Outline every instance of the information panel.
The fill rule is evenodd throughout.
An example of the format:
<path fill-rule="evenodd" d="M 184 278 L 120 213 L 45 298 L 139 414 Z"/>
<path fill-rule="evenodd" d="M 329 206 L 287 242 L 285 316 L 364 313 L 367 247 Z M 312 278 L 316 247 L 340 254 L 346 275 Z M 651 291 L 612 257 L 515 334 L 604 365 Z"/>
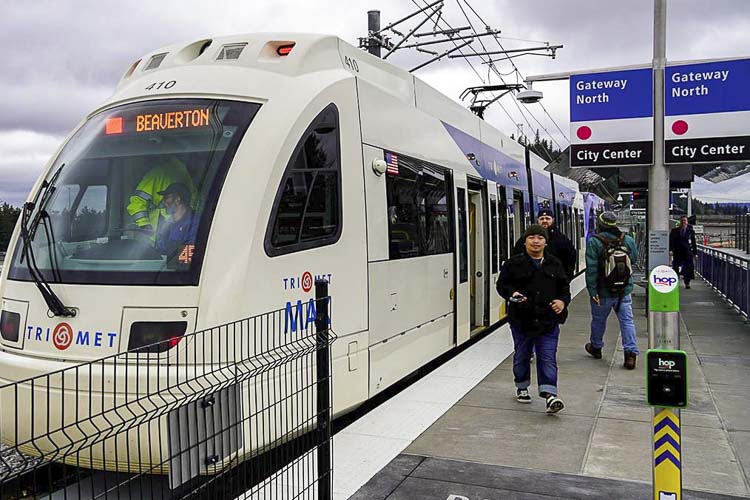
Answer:
<path fill-rule="evenodd" d="M 653 163 L 653 72 L 651 68 L 594 73 L 570 76 L 571 167 L 580 167 L 648 165 Z"/>
<path fill-rule="evenodd" d="M 665 163 L 707 163 L 750 160 L 750 58 L 705 63 L 668 66 L 665 71 Z"/>

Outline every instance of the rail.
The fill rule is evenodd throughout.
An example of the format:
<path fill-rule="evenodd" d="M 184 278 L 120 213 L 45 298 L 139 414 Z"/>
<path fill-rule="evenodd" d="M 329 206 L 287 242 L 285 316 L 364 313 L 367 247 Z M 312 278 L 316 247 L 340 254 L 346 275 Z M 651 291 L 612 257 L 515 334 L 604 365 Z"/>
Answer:
<path fill-rule="evenodd" d="M 331 444 L 330 345 L 336 338 L 330 327 L 328 283 L 316 282 L 316 298 L 294 311 L 303 327 L 293 334 L 286 333 L 289 310 L 274 311 L 156 343 L 134 350 L 19 381 L 3 383 L 12 377 L 12 367 L 0 366 L 0 499 L 35 498 L 332 498 Z M 5 352 L 5 360 L 16 356 Z"/>
<path fill-rule="evenodd" d="M 735 224 L 736 246 L 739 249 L 750 254 L 750 214 L 745 215 L 737 215 L 735 219 Z"/>
<path fill-rule="evenodd" d="M 738 250 L 733 251 L 713 248 L 698 244 L 697 271 L 716 291 L 746 318 L 750 317 L 750 255 L 740 255 Z"/>

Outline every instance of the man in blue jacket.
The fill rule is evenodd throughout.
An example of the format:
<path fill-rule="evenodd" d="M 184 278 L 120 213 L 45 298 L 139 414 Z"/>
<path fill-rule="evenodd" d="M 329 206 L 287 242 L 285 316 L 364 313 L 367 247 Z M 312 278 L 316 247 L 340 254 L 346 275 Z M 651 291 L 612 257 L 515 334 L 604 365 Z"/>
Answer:
<path fill-rule="evenodd" d="M 616 245 L 628 254 L 630 263 L 637 261 L 637 248 L 634 240 L 630 235 L 622 233 L 618 227 L 616 215 L 612 212 L 603 212 L 597 219 L 598 234 L 588 241 L 586 252 L 586 286 L 591 299 L 591 323 L 590 342 L 585 345 L 586 352 L 597 360 L 602 358 L 603 338 L 606 328 L 607 319 L 611 310 L 615 310 L 619 322 L 624 352 L 624 367 L 633 370 L 636 366 L 636 360 L 639 353 L 636 337 L 636 333 L 632 308 L 632 293 L 633 287 L 632 268 L 627 269 L 630 274 L 623 282 L 622 288 L 617 292 L 613 292 L 606 281 L 603 270 L 604 264 L 603 259 L 607 245 Z"/>

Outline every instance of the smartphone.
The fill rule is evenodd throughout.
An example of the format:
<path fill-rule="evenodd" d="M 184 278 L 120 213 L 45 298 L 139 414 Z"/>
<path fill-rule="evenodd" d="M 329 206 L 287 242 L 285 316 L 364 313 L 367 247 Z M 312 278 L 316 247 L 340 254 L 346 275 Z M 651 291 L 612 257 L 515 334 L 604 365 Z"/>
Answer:
<path fill-rule="evenodd" d="M 518 303 L 522 302 L 526 300 L 526 297 L 522 295 L 518 296 L 513 296 L 509 299 L 511 302 Z"/>

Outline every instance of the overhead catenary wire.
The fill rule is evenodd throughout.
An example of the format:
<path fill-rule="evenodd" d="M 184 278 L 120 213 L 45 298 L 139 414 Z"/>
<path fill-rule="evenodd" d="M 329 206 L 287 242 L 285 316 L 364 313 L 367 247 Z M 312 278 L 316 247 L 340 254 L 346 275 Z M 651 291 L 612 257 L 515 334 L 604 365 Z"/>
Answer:
<path fill-rule="evenodd" d="M 514 100 L 516 106 L 523 119 L 529 127 L 529 131 L 534 129 L 534 127 L 528 119 L 525 112 L 518 103 Z M 460 9 L 470 26 L 473 32 L 478 33 L 462 5 L 461 0 L 457 0 L 457 3 Z M 492 62 L 488 56 L 488 66 L 490 71 L 494 71 L 496 75 L 500 78 L 501 82 L 506 83 L 503 76 Z M 553 142 L 557 145 L 559 149 L 564 149 L 554 138 L 531 112 L 527 111 L 549 136 Z M 484 52 L 488 51 L 482 40 L 480 39 L 480 43 Z M 514 64 L 513 66 L 516 73 L 520 74 Z M 478 51 L 474 50 L 475 54 L 481 58 Z M 490 27 L 485 23 L 487 30 L 490 31 Z M 552 161 L 552 158 L 545 158 L 549 161 Z M 467 6 L 471 7 L 467 1 Z M 508 114 L 506 109 L 506 114 Z"/>
<path fill-rule="evenodd" d="M 468 59 L 464 58 L 464 60 L 476 75 L 478 79 L 483 83 L 481 84 L 488 84 L 485 80 L 474 66 Z M 508 111 L 502 104 L 503 103 L 498 102 L 498 104 L 508 118 L 514 125 L 518 121 L 512 117 Z M 449 22 L 444 19 L 440 19 L 440 21 L 450 29 L 454 29 Z M 411 0 L 416 7 L 421 8 L 416 0 Z M 468 48 L 472 50 L 475 54 L 478 51 L 469 45 Z M 451 42 L 457 47 L 458 44 L 454 41 Z M 528 127 L 533 128 L 530 123 Z M 458 53 L 463 53 L 460 49 Z M 426 0 L 423 0 L 424 3 L 427 3 Z"/>
<path fill-rule="evenodd" d="M 545 106 L 540 102 L 540 106 L 561 135 L 563 136 L 568 143 L 570 143 L 570 139 L 567 135 L 559 126 L 549 113 Z M 486 21 L 482 17 L 473 7 L 468 0 L 464 0 L 467 6 L 483 24 L 487 25 Z M 511 59 L 509 61 L 520 77 L 523 78 L 522 74 L 515 64 L 515 62 Z M 494 37 L 496 42 L 501 49 L 505 50 L 499 39 L 500 37 Z M 545 132 L 554 140 L 551 134 L 545 129 Z M 559 148 L 561 146 L 555 141 Z"/>

